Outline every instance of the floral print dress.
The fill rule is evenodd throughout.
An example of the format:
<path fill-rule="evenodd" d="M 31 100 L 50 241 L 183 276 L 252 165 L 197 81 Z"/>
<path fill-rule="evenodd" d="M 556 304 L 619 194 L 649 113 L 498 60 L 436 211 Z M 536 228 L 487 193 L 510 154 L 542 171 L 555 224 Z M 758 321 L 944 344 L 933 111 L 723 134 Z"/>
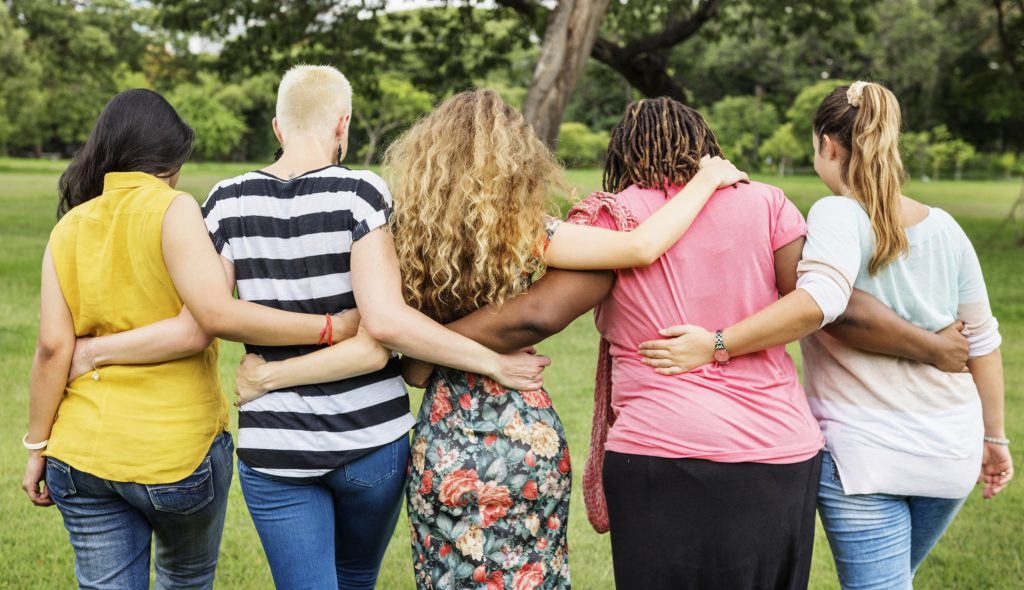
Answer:
<path fill-rule="evenodd" d="M 568 589 L 570 585 L 566 536 L 571 484 L 570 460 L 563 427 L 545 391 L 525 392 L 510 390 L 483 376 L 437 367 L 426 390 L 414 436 L 407 496 L 416 583 L 419 589 L 455 589 L 472 588 L 494 590 Z"/>

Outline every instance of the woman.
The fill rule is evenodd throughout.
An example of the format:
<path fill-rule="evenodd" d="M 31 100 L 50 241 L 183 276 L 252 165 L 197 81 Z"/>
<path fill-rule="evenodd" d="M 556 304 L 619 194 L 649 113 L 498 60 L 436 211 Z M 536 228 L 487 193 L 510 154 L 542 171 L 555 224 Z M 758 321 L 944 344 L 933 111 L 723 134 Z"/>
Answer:
<path fill-rule="evenodd" d="M 61 212 L 65 214 L 54 230 L 43 263 L 40 337 L 32 377 L 29 431 L 23 440 L 30 454 L 22 487 L 36 505 L 58 504 L 76 554 L 76 574 L 82 587 L 148 587 L 151 536 L 156 535 L 157 584 L 165 586 L 211 587 L 231 474 L 231 437 L 225 433 L 228 417 L 216 378 L 216 352 L 207 334 L 273 347 L 332 342 L 330 316 L 287 312 L 231 298 L 232 289 L 194 199 L 173 189 L 195 136 L 163 98 L 151 91 L 135 90 L 119 94 L 106 106 L 86 144 L 61 178 Z M 480 370 L 505 383 L 527 389 L 538 382 L 543 360 L 530 355 L 500 356 L 423 318 L 418 330 L 412 321 L 404 328 L 427 342 L 441 333 L 447 355 L 419 347 L 426 356 Z M 65 384 L 77 336 L 101 336 L 84 343 L 87 358 L 94 343 L 128 344 L 113 359 L 147 366 L 94 365 L 88 374 Z M 183 330 L 162 329 L 181 322 L 198 324 Z M 399 332 L 377 319 L 375 330 Z M 401 303 L 396 276 L 395 293 Z"/>
<path fill-rule="evenodd" d="M 969 373 L 945 373 L 929 365 L 857 351 L 820 331 L 801 341 L 810 406 L 827 439 L 818 505 L 843 588 L 911 588 L 914 573 L 949 525 L 982 472 L 985 499 L 1000 493 L 1014 475 L 1003 423 L 1003 380 L 997 324 L 991 313 L 978 260 L 968 238 L 950 215 L 902 195 L 903 170 L 899 152 L 900 110 L 895 96 L 879 84 L 861 82 L 836 88 L 820 105 L 814 120 L 815 170 L 834 195 L 818 201 L 808 215 L 809 233 L 803 252 L 798 289 L 769 308 L 720 332 L 717 339 L 736 356 L 805 335 L 842 315 L 853 286 L 872 294 L 904 318 L 929 330 L 961 319 L 970 345 Z M 648 345 L 651 364 L 673 374 L 710 360 L 716 337 L 695 326 L 682 326 L 676 341 Z"/>
<path fill-rule="evenodd" d="M 161 96 L 145 89 L 120 93 L 106 105 L 86 143 L 60 178 L 60 219 L 43 256 L 39 339 L 31 378 L 29 430 L 23 441 L 30 452 L 22 485 L 33 504 L 59 506 L 75 553 L 75 572 L 81 587 L 147 588 L 149 584 L 151 538 L 156 537 L 157 584 L 163 587 L 212 587 L 231 474 L 232 443 L 217 375 L 217 350 L 206 335 L 183 334 L 168 346 L 187 346 L 191 351 L 174 361 L 139 367 L 109 367 L 65 383 L 76 336 L 109 334 L 177 315 L 186 300 L 206 318 L 216 315 L 235 325 L 230 331 L 212 323 L 209 332 L 226 336 L 244 334 L 268 344 L 314 342 L 323 322 L 321 317 L 274 312 L 232 300 L 213 248 L 187 253 L 189 240 L 205 235 L 194 200 L 174 189 L 182 166 L 192 152 L 193 132 Z"/>
<path fill-rule="evenodd" d="M 543 213 L 550 184 L 558 182 L 559 169 L 553 157 L 518 112 L 504 104 L 494 92 L 484 90 L 457 94 L 412 128 L 389 148 L 385 162 L 396 197 L 393 223 L 407 301 L 435 319 L 448 322 L 489 304 L 498 305 L 523 292 L 541 263 L 564 268 L 608 268 L 648 264 L 681 235 L 715 190 L 746 178 L 726 161 L 708 158 L 698 173 L 699 158 L 692 161 L 694 181 L 632 235 L 546 221 Z M 546 393 L 510 390 L 477 373 L 440 368 L 431 375 L 414 435 L 411 473 L 407 487 L 417 585 L 421 587 L 459 587 L 488 583 L 523 588 L 569 587 L 565 534 L 569 499 L 570 461 L 561 424 Z M 257 361 L 249 359 L 251 371 L 261 370 Z M 253 375 L 243 371 L 243 383 Z"/>

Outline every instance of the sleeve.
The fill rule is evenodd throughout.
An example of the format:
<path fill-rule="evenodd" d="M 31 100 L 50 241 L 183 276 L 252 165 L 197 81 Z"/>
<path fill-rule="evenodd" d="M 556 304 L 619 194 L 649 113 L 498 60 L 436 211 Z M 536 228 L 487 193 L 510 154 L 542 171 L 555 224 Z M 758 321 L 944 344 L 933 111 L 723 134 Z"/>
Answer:
<path fill-rule="evenodd" d="M 367 173 L 357 184 L 351 206 L 352 219 L 350 229 L 353 242 L 357 241 L 371 232 L 388 224 L 391 215 L 393 204 L 392 196 L 388 188 L 382 179 L 374 173 Z"/>
<path fill-rule="evenodd" d="M 958 277 L 958 301 L 957 316 L 964 324 L 963 332 L 969 342 L 969 357 L 974 358 L 987 355 L 1000 347 L 1002 340 L 998 327 L 998 320 L 992 315 L 982 270 L 976 252 L 970 240 L 961 229 L 959 233 L 961 237 L 961 262 Z"/>
<path fill-rule="evenodd" d="M 210 237 L 218 253 L 227 260 L 234 262 L 230 244 L 230 237 L 225 226 L 225 219 L 230 216 L 226 211 L 228 203 L 223 197 L 224 189 L 219 185 L 213 188 L 202 206 L 203 217 Z"/>
<path fill-rule="evenodd" d="M 795 240 L 807 234 L 807 225 L 802 215 L 795 205 L 779 191 L 776 203 L 772 229 L 771 244 L 772 250 L 775 251 L 789 244 Z"/>
<path fill-rule="evenodd" d="M 797 271 L 798 275 L 797 288 L 805 290 L 817 303 L 824 315 L 823 326 L 833 322 L 844 312 L 851 296 L 855 281 L 860 271 L 862 253 L 858 219 L 862 214 L 857 203 L 844 197 L 828 197 L 818 201 L 809 212 L 807 224 L 807 239 Z"/>

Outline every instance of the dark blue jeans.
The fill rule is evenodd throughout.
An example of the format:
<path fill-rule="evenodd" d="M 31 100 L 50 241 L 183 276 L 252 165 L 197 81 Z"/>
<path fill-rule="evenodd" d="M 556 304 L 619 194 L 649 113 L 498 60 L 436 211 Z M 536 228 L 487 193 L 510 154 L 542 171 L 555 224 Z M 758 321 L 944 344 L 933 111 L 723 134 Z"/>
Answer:
<path fill-rule="evenodd" d="M 181 481 L 169 484 L 149 485 L 110 481 L 76 469 L 54 458 L 47 458 L 46 483 L 51 497 L 61 512 L 75 555 L 75 574 L 81 589 L 104 589 L 129 590 L 149 588 L 151 543 L 156 537 L 156 588 L 161 589 L 212 589 L 225 516 L 228 492 L 233 472 L 232 464 L 233 444 L 230 433 L 223 433 L 215 439 L 207 455 L 193 473 Z"/>
<path fill-rule="evenodd" d="M 246 502 L 268 559 L 276 587 L 290 590 L 339 588 L 345 590 L 374 588 L 382 559 L 400 513 L 409 449 L 408 436 L 403 437 L 355 461 L 316 478 L 287 478 L 263 474 L 238 461 L 240 482 Z"/>

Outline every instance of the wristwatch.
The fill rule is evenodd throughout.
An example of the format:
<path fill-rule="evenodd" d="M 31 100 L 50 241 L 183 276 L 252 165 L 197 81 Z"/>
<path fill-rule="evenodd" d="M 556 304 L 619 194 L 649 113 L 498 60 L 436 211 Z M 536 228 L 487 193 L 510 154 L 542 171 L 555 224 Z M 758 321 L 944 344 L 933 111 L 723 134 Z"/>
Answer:
<path fill-rule="evenodd" d="M 717 330 L 715 333 L 715 342 L 714 359 L 718 365 L 725 365 L 729 363 L 731 358 L 729 353 L 724 343 L 722 330 Z"/>

